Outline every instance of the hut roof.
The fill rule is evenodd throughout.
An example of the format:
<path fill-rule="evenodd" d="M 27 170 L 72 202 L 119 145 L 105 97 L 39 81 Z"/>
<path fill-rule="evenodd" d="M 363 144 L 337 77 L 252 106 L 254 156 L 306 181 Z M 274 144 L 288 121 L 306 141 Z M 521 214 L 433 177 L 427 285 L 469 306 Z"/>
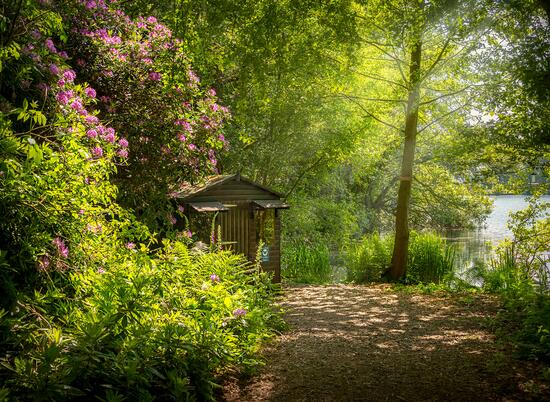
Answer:
<path fill-rule="evenodd" d="M 254 182 L 248 178 L 244 177 L 238 173 L 231 175 L 221 175 L 209 176 L 201 183 L 196 184 L 184 183 L 180 184 L 177 190 L 171 193 L 172 197 L 181 200 L 189 200 L 199 196 L 204 195 L 218 188 L 231 183 L 232 182 L 236 182 L 251 186 L 261 191 L 270 195 L 271 197 L 281 199 L 282 195 L 264 186 Z"/>

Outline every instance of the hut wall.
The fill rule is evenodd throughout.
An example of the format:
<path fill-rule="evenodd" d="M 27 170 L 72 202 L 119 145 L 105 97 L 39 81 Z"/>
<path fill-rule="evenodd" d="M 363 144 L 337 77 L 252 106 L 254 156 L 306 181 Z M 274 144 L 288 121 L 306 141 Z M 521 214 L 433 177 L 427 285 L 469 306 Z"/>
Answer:
<path fill-rule="evenodd" d="M 237 252 L 248 256 L 249 228 L 248 220 L 249 218 L 249 203 L 240 201 L 233 200 L 226 203 L 230 205 L 235 205 L 235 207 L 230 207 L 228 212 L 223 212 L 218 215 L 218 221 L 221 228 L 221 238 L 222 242 L 229 242 L 234 243 L 227 246 Z"/>

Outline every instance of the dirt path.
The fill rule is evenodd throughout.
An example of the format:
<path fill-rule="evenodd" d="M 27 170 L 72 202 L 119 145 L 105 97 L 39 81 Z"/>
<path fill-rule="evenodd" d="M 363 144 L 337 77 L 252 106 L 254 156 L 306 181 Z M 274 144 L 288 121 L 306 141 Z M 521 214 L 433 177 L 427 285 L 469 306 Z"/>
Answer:
<path fill-rule="evenodd" d="M 489 299 L 452 299 L 392 292 L 387 286 L 331 286 L 287 287 L 282 304 L 287 310 L 286 319 L 292 328 L 265 350 L 267 363 L 255 377 L 247 380 L 229 379 L 224 388 L 225 401 L 436 401 L 537 400 L 541 397 L 540 391 L 534 398 L 528 389 L 529 383 L 516 368 L 507 365 L 511 362 L 495 345 L 494 338 L 488 328 L 487 318 L 495 313 L 496 303 Z"/>

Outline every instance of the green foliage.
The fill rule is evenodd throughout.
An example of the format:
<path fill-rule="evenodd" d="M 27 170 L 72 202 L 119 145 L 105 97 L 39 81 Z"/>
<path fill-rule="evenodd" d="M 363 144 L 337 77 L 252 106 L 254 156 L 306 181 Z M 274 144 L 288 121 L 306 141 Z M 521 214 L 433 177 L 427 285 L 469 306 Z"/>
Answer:
<path fill-rule="evenodd" d="M 257 365 L 259 346 L 281 322 L 273 308 L 269 278 L 251 267 L 243 257 L 221 252 L 190 254 L 186 234 L 174 231 L 159 245 L 157 233 L 153 233 L 129 211 L 116 203 L 118 191 L 112 177 L 125 165 L 128 145 L 100 120 L 95 91 L 71 69 L 71 59 L 59 49 L 67 39 L 57 3 L 25 1 L 7 5 L 11 27 L 1 18 L 2 69 L 0 75 L 0 279 L 0 399 L 29 400 L 103 399 L 108 400 L 213 400 L 217 376 L 230 369 L 250 369 Z M 25 52 L 4 51 L 15 40 L 25 45 Z M 203 109 L 216 110 L 211 97 L 200 101 Z M 90 2 L 89 7 L 93 8 L 104 2 Z M 100 32 L 116 42 L 106 31 Z M 201 128 L 196 135 L 206 135 Z M 150 79 L 158 84 L 157 75 Z M 196 173 L 197 178 L 208 172 Z"/>
<path fill-rule="evenodd" d="M 411 231 L 407 264 L 407 271 L 404 279 L 404 283 L 414 284 L 422 283 L 427 284 L 433 283 L 437 284 L 451 277 L 454 271 L 455 251 L 440 235 L 430 232 L 419 232 Z M 380 235 L 375 233 L 363 237 L 360 241 L 351 244 L 346 248 L 345 259 L 348 276 L 348 280 L 357 283 L 378 281 L 391 264 L 393 245 L 393 235 Z"/>
<path fill-rule="evenodd" d="M 525 210 L 514 213 L 509 225 L 514 235 L 513 239 L 502 242 L 497 248 L 494 255 L 487 264 L 478 264 L 474 269 L 474 274 L 482 283 L 483 289 L 500 295 L 503 302 L 503 308 L 498 317 L 496 324 L 500 333 L 513 341 L 519 357 L 540 360 L 550 363 L 550 344 L 549 340 L 550 326 L 550 289 L 548 280 L 549 270 L 547 250 L 550 244 L 550 233 L 548 229 L 548 204 L 541 203 L 535 195 Z"/>
<path fill-rule="evenodd" d="M 408 253 L 407 270 L 405 280 L 410 283 L 439 283 L 447 276 L 453 273 L 455 260 L 455 250 L 453 246 L 447 244 L 445 240 L 440 235 L 429 232 L 413 232 L 411 234 Z"/>
<path fill-rule="evenodd" d="M 307 243 L 295 241 L 284 245 L 282 252 L 282 269 L 281 273 L 284 278 L 290 281 L 298 283 L 326 283 L 330 281 L 332 272 L 329 249 L 325 243 Z"/>
<path fill-rule="evenodd" d="M 344 260 L 346 265 L 347 273 L 347 280 L 356 283 L 366 283 L 379 281 L 382 275 L 387 269 L 391 261 L 391 257 L 393 246 L 393 238 L 390 236 L 382 236 L 377 233 L 365 236 L 360 240 L 351 244 L 346 247 Z"/>
<path fill-rule="evenodd" d="M 250 267 L 243 257 L 224 252 L 190 255 L 187 246 L 181 243 L 165 241 L 163 247 L 150 257 L 146 250 L 119 250 L 109 256 L 98 269 L 92 266 L 67 274 L 71 288 L 51 287 L 19 299 L 17 313 L 3 320 L 11 332 L 6 343 L 17 350 L 17 356 L 4 355 L 2 376 L 13 395 L 33 399 L 57 399 L 75 396 L 101 396 L 111 388 L 131 399 L 145 399 L 174 397 L 212 399 L 216 374 L 230 367 L 250 368 L 258 363 L 257 353 L 260 343 L 270 335 L 267 324 L 276 322 L 276 314 L 270 306 L 269 280 L 265 274 L 249 274 Z"/>

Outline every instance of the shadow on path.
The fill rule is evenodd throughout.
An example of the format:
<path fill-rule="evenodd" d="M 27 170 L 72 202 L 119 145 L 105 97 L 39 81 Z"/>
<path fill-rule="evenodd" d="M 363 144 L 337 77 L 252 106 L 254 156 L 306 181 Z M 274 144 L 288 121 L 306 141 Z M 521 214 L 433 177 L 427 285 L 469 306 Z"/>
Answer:
<path fill-rule="evenodd" d="M 387 286 L 353 286 L 335 285 L 323 286 L 292 287 L 286 289 L 283 304 L 287 311 L 286 319 L 292 328 L 266 350 L 267 364 L 257 376 L 247 381 L 231 380 L 225 385 L 224 398 L 228 401 L 466 401 L 507 400 L 500 395 L 508 393 L 509 380 L 489 369 L 493 365 L 496 349 L 493 336 L 487 328 L 487 316 L 495 312 L 496 304 L 491 300 L 478 300 L 474 303 L 460 303 L 449 299 L 392 292 Z"/>

